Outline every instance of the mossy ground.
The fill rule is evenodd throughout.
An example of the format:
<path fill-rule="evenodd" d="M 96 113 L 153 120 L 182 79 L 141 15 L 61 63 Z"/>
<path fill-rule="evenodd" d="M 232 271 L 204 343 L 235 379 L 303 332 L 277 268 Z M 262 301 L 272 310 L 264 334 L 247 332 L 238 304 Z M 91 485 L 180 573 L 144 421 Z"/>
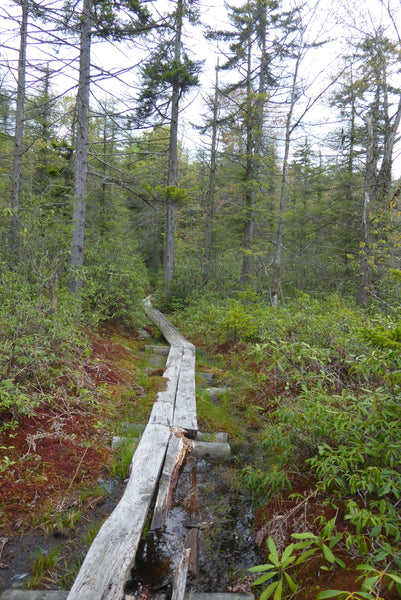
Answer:
<path fill-rule="evenodd" d="M 90 357 L 82 356 L 81 364 L 71 372 L 67 368 L 50 387 L 46 398 L 31 414 L 20 417 L 14 428 L 7 429 L 2 435 L 0 457 L 8 456 L 9 466 L 2 472 L 0 480 L 0 592 L 11 585 L 12 577 L 29 574 L 21 580 L 29 588 L 70 587 L 80 563 L 98 528 L 117 503 L 123 491 L 123 484 L 112 477 L 114 456 L 111 446 L 112 436 L 118 431 L 121 421 L 146 422 L 156 393 L 164 384 L 161 370 L 147 370 L 144 344 L 137 336 L 115 323 L 106 323 L 95 333 L 89 333 L 91 352 Z M 39 573 L 36 559 L 49 553 L 58 554 L 55 564 Z"/>

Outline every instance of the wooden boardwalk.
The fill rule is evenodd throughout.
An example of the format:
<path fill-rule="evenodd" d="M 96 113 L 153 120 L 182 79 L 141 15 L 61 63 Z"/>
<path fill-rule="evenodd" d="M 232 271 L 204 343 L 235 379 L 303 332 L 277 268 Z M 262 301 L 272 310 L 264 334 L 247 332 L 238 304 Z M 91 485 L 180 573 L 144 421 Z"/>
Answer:
<path fill-rule="evenodd" d="M 132 460 L 130 475 L 125 491 L 120 502 L 101 528 L 90 548 L 66 600 L 123 600 L 125 583 L 129 578 L 152 500 L 158 491 L 151 527 L 156 528 L 162 525 L 167 511 L 178 468 L 184 459 L 186 449 L 185 436 L 192 437 L 196 435 L 197 427 L 195 389 L 195 349 L 166 318 L 162 313 L 152 308 L 149 302 L 145 301 L 145 311 L 158 327 L 170 345 L 164 376 L 167 380 L 166 389 L 158 394 L 147 425 L 143 433 Z M 177 599 L 182 596 L 184 586 L 180 580 L 177 589 L 174 593 Z"/>

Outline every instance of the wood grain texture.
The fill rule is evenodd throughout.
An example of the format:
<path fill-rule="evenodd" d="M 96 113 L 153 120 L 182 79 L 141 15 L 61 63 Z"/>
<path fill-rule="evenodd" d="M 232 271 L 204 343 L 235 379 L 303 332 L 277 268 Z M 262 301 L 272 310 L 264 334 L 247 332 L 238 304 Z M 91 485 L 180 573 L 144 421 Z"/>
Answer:
<path fill-rule="evenodd" d="M 92 544 L 68 596 L 68 600 L 122 600 L 124 593 L 124 586 L 129 577 L 148 514 L 150 505 L 162 472 L 158 498 L 156 504 L 158 512 L 157 522 L 161 522 L 166 514 L 177 474 L 184 457 L 187 444 L 172 432 L 172 427 L 194 434 L 197 429 L 195 391 L 195 349 L 166 318 L 163 314 L 147 305 L 145 309 L 171 346 L 168 354 L 164 376 L 167 381 L 165 389 L 159 392 L 152 409 L 148 424 L 143 433 L 132 460 L 129 480 L 122 499 L 100 530 Z M 179 569 L 175 577 L 173 600 L 180 600 L 184 598 L 189 559 L 189 550 L 183 554 Z"/>
<path fill-rule="evenodd" d="M 67 600 L 122 600 L 125 583 L 128 579 L 147 516 L 149 507 L 159 478 L 170 436 L 170 428 L 162 425 L 148 425 L 143 434 L 134 455 L 131 466 L 131 474 L 124 494 L 116 508 L 103 525 L 91 546 L 70 592 Z"/>
<path fill-rule="evenodd" d="M 186 548 L 183 553 L 181 559 L 179 563 L 173 580 L 173 584 L 172 595 L 171 600 L 184 600 L 185 594 L 186 582 L 188 570 L 191 548 Z"/>
<path fill-rule="evenodd" d="M 179 472 L 181 466 L 184 460 L 188 446 L 187 442 L 183 437 L 173 433 L 170 439 L 168 446 L 162 473 L 159 483 L 157 498 L 153 512 L 153 516 L 151 524 L 151 530 L 157 529 L 163 526 L 166 518 L 171 501 L 174 488 L 178 480 Z"/>
<path fill-rule="evenodd" d="M 192 344 L 184 348 L 176 395 L 173 425 L 187 432 L 190 437 L 196 435 L 197 429 L 196 405 L 195 382 L 195 349 Z"/>

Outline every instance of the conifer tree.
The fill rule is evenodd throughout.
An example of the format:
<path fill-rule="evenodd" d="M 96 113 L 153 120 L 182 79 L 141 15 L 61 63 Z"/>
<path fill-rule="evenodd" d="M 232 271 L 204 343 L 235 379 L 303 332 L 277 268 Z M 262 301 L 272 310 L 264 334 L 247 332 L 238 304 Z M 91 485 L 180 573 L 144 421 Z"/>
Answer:
<path fill-rule="evenodd" d="M 91 38 L 93 34 L 106 38 L 115 38 L 120 39 L 143 33 L 151 27 L 149 13 L 141 4 L 139 0 L 121 0 L 116 6 L 108 0 L 83 0 L 82 12 L 79 19 L 80 41 L 79 76 L 76 111 L 76 146 L 74 188 L 73 230 L 71 244 L 71 257 L 70 261 L 71 273 L 69 284 L 69 291 L 77 295 L 82 284 L 81 273 L 83 262 L 86 203 L 86 193 L 88 162 L 88 136 Z M 118 9 L 126 7 L 133 12 L 134 18 L 127 23 L 122 22 L 114 9 Z"/>
<path fill-rule="evenodd" d="M 233 92 L 239 92 L 242 99 L 235 103 L 235 112 L 239 110 L 245 133 L 243 156 L 239 157 L 243 167 L 243 199 L 244 203 L 243 236 L 243 255 L 240 281 L 242 286 L 248 286 L 251 280 L 252 248 L 255 226 L 255 193 L 265 151 L 263 140 L 264 112 L 267 100 L 267 92 L 276 85 L 271 66 L 274 51 L 272 42 L 268 48 L 268 30 L 276 22 L 278 2 L 274 0 L 249 0 L 241 6 L 229 6 L 229 17 L 233 30 L 209 32 L 208 37 L 229 43 L 229 55 L 221 70 L 233 70 L 241 76 L 236 81 L 225 88 L 224 93 L 234 99 Z"/>
<path fill-rule="evenodd" d="M 341 100 L 340 106 L 343 113 L 347 110 L 350 125 L 342 131 L 343 143 L 348 147 L 348 176 L 350 183 L 355 179 L 355 174 L 359 171 L 363 184 L 360 190 L 361 200 L 359 208 L 360 239 L 360 263 L 357 302 L 365 307 L 368 303 L 369 295 L 373 279 L 378 277 L 377 262 L 379 248 L 377 237 L 379 233 L 383 244 L 385 236 L 378 226 L 372 227 L 372 222 L 378 213 L 391 199 L 392 165 L 395 141 L 401 120 L 401 94 L 399 86 L 394 85 L 398 52 L 396 44 L 384 35 L 383 27 L 379 26 L 370 33 L 366 34 L 353 50 L 353 60 L 348 69 L 348 73 L 352 72 L 335 97 Z M 363 160 L 363 169 L 355 163 L 355 156 Z M 373 228 L 377 233 L 372 233 Z"/>
<path fill-rule="evenodd" d="M 170 126 L 169 143 L 169 160 L 166 181 L 166 221 L 164 270 L 164 291 L 167 297 L 171 292 L 171 285 L 174 274 L 175 249 L 176 211 L 176 202 L 181 195 L 177 189 L 178 180 L 177 157 L 179 114 L 179 103 L 181 98 L 192 88 L 198 85 L 199 81 L 198 77 L 201 63 L 190 58 L 187 51 L 183 48 L 182 37 L 185 19 L 194 22 L 198 21 L 197 0 L 177 0 L 175 9 L 172 14 L 166 16 L 167 28 L 160 29 L 160 38 L 156 48 L 142 69 L 142 78 L 143 88 L 138 100 L 139 107 L 137 113 L 140 124 L 152 117 L 163 123 L 168 122 Z"/>
<path fill-rule="evenodd" d="M 11 212 L 10 247 L 11 263 L 15 264 L 18 258 L 19 244 L 20 216 L 19 217 L 21 188 L 23 148 L 24 118 L 25 98 L 26 92 L 25 88 L 26 76 L 27 31 L 28 25 L 29 5 L 27 0 L 21 0 L 20 4 L 22 13 L 20 31 L 20 45 L 18 63 L 17 91 L 15 121 L 14 145 L 12 179 Z"/>

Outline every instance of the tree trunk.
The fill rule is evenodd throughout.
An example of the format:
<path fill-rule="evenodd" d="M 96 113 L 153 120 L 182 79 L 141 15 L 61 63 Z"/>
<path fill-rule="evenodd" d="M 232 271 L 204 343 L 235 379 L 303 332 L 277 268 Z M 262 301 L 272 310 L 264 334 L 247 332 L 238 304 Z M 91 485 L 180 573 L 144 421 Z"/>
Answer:
<path fill-rule="evenodd" d="M 18 75 L 16 105 L 14 141 L 12 181 L 11 207 L 10 242 L 10 248 L 11 262 L 14 266 L 18 258 L 19 250 L 19 238 L 20 222 L 19 218 L 21 187 L 23 144 L 24 122 L 25 88 L 26 66 L 27 32 L 28 20 L 28 0 L 21 0 L 22 16 L 20 31 L 20 46 L 18 64 Z"/>
<path fill-rule="evenodd" d="M 261 54 L 258 79 L 258 92 L 255 104 L 255 115 L 252 114 L 252 103 L 251 99 L 252 91 L 250 82 L 252 71 L 251 40 L 249 40 L 247 75 L 248 110 L 247 153 L 247 168 L 246 183 L 247 187 L 246 196 L 246 218 L 244 230 L 244 253 L 241 276 L 241 283 L 244 287 L 249 286 L 251 282 L 252 260 L 252 245 L 255 229 L 255 184 L 259 179 L 263 153 L 263 128 L 264 116 L 263 111 L 265 103 L 266 80 L 268 65 L 266 47 L 266 30 L 267 24 L 266 9 L 266 3 L 258 1 L 257 17 L 259 34 L 258 36 L 261 49 Z"/>
<path fill-rule="evenodd" d="M 369 261 L 370 225 L 370 218 L 372 195 L 375 182 L 374 134 L 373 131 L 373 126 L 371 117 L 367 117 L 367 143 L 366 162 L 364 188 L 364 196 L 362 226 L 362 243 L 360 264 L 359 287 L 357 301 L 361 306 L 368 306 L 369 288 L 371 277 Z"/>
<path fill-rule="evenodd" d="M 301 49 L 297 57 L 292 83 L 290 105 L 286 121 L 285 145 L 282 172 L 279 219 L 276 241 L 273 278 L 270 302 L 273 307 L 277 306 L 278 300 L 278 295 L 280 286 L 281 258 L 283 243 L 284 220 L 286 209 L 286 204 L 287 196 L 286 192 L 287 184 L 288 164 L 291 136 L 293 128 L 291 124 L 293 112 L 296 100 L 296 90 L 299 66 L 301 59 Z"/>
<path fill-rule="evenodd" d="M 91 14 L 92 6 L 92 0 L 84 0 L 81 21 L 80 52 L 79 79 L 76 107 L 77 120 L 76 133 L 76 145 L 74 189 L 73 229 L 71 247 L 70 265 L 72 273 L 69 282 L 69 291 L 78 296 L 82 281 L 81 273 L 83 262 L 86 203 L 87 199 L 88 146 L 89 112 L 90 72 L 90 53 L 92 18 Z"/>
<path fill-rule="evenodd" d="M 393 151 L 397 133 L 400 126 L 401 118 L 401 98 L 400 96 L 396 114 L 394 115 L 393 122 L 387 126 L 386 135 L 384 142 L 384 149 L 381 167 L 377 179 L 378 193 L 381 200 L 385 201 L 387 198 L 391 188 L 392 170 Z"/>
<path fill-rule="evenodd" d="M 214 205 L 215 183 L 216 167 L 217 145 L 217 129 L 218 107 L 218 64 L 217 62 L 216 69 L 215 91 L 213 105 L 212 139 L 211 145 L 210 164 L 209 182 L 207 196 L 207 210 L 205 234 L 205 244 L 204 259 L 203 280 L 205 284 L 209 280 L 211 263 L 212 243 L 212 236 L 214 213 Z"/>
<path fill-rule="evenodd" d="M 245 219 L 243 237 L 243 246 L 244 252 L 240 280 L 241 286 L 245 288 L 250 285 L 251 270 L 252 264 L 251 248 L 254 235 L 254 181 L 255 171 L 254 166 L 253 129 L 254 127 L 252 111 L 252 89 L 251 85 L 252 63 L 252 53 L 251 40 L 249 37 L 247 52 L 247 77 L 246 128 L 246 157 L 245 184 L 245 208 L 244 206 Z"/>
<path fill-rule="evenodd" d="M 170 128 L 169 141 L 169 154 L 167 186 L 177 186 L 177 155 L 178 127 L 180 86 L 179 75 L 177 75 L 172 87 Z M 167 206 L 166 225 L 165 260 L 164 291 L 167 296 L 172 292 L 170 288 L 174 273 L 175 253 L 176 210 L 174 198 L 169 197 Z M 174 46 L 174 61 L 176 66 L 180 64 L 181 48 L 181 41 L 183 14 L 183 0 L 178 0 L 177 4 L 176 19 L 176 28 Z"/>

